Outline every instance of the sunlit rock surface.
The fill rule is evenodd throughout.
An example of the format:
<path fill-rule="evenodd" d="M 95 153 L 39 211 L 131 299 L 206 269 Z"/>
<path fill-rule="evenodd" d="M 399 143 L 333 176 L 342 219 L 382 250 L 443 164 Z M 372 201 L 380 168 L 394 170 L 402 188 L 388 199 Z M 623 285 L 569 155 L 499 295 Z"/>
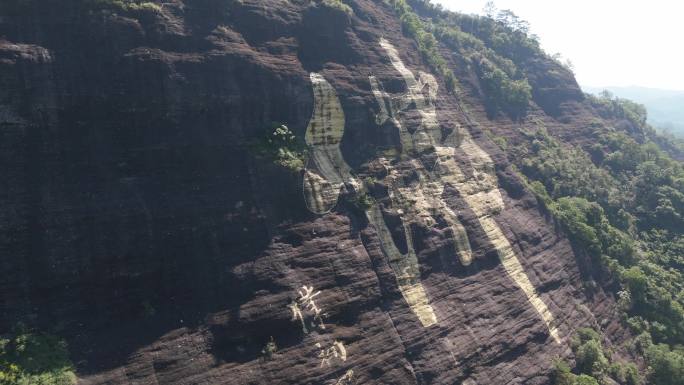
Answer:
<path fill-rule="evenodd" d="M 516 176 L 502 152 L 484 133 L 490 129 L 514 140 L 524 122 L 487 118 L 473 78 L 456 55 L 446 55 L 462 86 L 458 97 L 445 92 L 444 82 L 426 66 L 392 9 L 381 1 L 352 0 L 353 15 L 308 2 L 268 0 L 210 1 L 170 0 L 153 13 L 81 9 L 70 2 L 47 1 L 21 15 L 0 13 L 0 169 L 5 187 L 0 197 L 0 240 L 0 332 L 10 329 L 18 320 L 65 337 L 82 384 L 546 384 L 555 357 L 573 358 L 567 340 L 579 326 L 602 326 L 618 339 L 625 333 L 614 318 L 614 301 L 599 288 L 586 295 L 572 248 Z M 535 62 L 541 74 L 532 80 L 544 85 L 529 113 L 553 130 L 571 133 L 580 122 L 593 120 L 592 112 L 573 100 L 575 92 L 568 79 L 551 79 L 542 62 Z M 269 135 L 274 122 L 287 125 L 308 148 L 304 169 L 294 173 L 255 153 L 252 145 Z"/>

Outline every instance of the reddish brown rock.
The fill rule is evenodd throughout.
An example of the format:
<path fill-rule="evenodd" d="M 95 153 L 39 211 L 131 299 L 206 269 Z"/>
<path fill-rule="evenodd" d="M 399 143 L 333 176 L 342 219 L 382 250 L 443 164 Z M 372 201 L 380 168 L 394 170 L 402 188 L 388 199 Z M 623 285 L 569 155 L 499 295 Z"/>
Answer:
<path fill-rule="evenodd" d="M 347 119 L 341 151 L 352 168 L 373 170 L 376 151 L 399 145 L 392 126 L 374 123 L 378 110 L 367 76 L 380 78 L 388 92 L 402 92 L 403 82 L 378 43 L 383 36 L 395 46 L 410 71 L 428 71 L 390 8 L 380 1 L 354 0 L 352 16 L 302 1 L 165 1 L 159 12 L 95 10 L 48 0 L 38 9 L 2 9 L 0 21 L 0 165 L 5 187 L 0 197 L 1 256 L 0 267 L 0 332 L 19 320 L 66 337 L 82 384 L 518 384 L 546 384 L 553 358 L 572 356 L 567 343 L 557 344 L 521 289 L 510 278 L 474 214 L 454 188 L 446 188 L 443 199 L 460 214 L 475 260 L 467 268 L 458 261 L 446 227 L 412 227 L 421 278 L 439 323 L 425 329 L 405 303 L 375 230 L 357 208 L 342 200 L 332 212 L 319 217 L 308 212 L 302 197 L 300 176 L 254 156 L 249 144 L 268 133 L 272 122 L 284 123 L 302 138 L 314 104 L 308 72 L 318 71 L 337 91 Z M 587 299 L 572 248 L 512 172 L 504 153 L 483 134 L 483 127 L 514 138 L 511 120 L 489 121 L 473 87 L 464 89 L 467 117 L 440 80 L 436 114 L 445 131 L 463 126 L 494 161 L 506 208 L 495 218 L 540 296 L 557 321 L 560 334 L 565 341 L 576 328 L 613 320 L 614 300 L 600 290 Z M 534 97 L 543 109 L 532 107 L 558 133 L 590 115 L 568 78 L 552 82 L 541 73 L 537 80 L 547 85 Z M 324 327 L 304 308 L 305 333 L 288 305 L 297 300 L 302 286 L 313 286 Z M 556 122 L 544 110 L 573 117 L 568 124 Z M 615 321 L 604 323 L 620 342 L 622 330 Z M 263 352 L 271 338 L 279 348 L 272 355 Z M 386 194 L 381 183 L 373 195 Z"/>

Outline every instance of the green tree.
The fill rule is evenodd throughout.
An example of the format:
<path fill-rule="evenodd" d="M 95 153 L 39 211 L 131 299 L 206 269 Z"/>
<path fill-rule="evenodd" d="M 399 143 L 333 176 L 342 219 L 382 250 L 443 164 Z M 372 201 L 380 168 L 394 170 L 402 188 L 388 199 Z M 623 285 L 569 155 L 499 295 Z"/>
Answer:
<path fill-rule="evenodd" d="M 572 385 L 599 385 L 599 384 L 598 380 L 591 376 L 585 374 L 581 374 L 575 378 L 575 380 Z"/>
<path fill-rule="evenodd" d="M 649 365 L 651 369 L 649 377 L 649 381 L 655 385 L 684 385 L 684 356 L 677 352 L 672 351 L 664 344 L 653 345 L 647 350 L 646 355 Z"/>
<path fill-rule="evenodd" d="M 0 338 L 0 385 L 74 385 L 76 381 L 73 366 L 70 361 L 66 343 L 61 339 L 53 335 L 31 332 L 24 326 L 19 324 L 8 338 Z"/>

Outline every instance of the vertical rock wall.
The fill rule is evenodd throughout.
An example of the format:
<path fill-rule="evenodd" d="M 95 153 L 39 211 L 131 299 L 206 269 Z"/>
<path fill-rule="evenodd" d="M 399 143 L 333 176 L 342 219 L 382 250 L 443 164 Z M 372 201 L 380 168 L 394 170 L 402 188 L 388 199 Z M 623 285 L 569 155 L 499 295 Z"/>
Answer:
<path fill-rule="evenodd" d="M 517 182 L 504 157 L 469 120 L 486 121 L 475 93 L 463 100 L 473 112 L 466 119 L 456 98 L 445 93 L 440 80 L 429 73 L 390 7 L 379 1 L 353 0 L 350 15 L 318 2 L 273 0 L 201 1 L 170 0 L 159 4 L 159 10 L 79 9 L 75 4 L 46 1 L 22 15 L 0 13 L 0 153 L 6 186 L 0 197 L 1 255 L 0 275 L 0 334 L 18 320 L 66 337 L 82 384 L 481 384 L 546 384 L 553 357 L 569 357 L 567 338 L 577 326 L 595 325 L 594 310 L 610 315 L 612 300 L 599 292 L 591 302 L 584 295 L 571 247 L 540 213 L 533 197 Z M 270 134 L 271 123 L 286 124 L 308 147 L 306 167 L 299 173 L 284 169 L 252 148 Z"/>

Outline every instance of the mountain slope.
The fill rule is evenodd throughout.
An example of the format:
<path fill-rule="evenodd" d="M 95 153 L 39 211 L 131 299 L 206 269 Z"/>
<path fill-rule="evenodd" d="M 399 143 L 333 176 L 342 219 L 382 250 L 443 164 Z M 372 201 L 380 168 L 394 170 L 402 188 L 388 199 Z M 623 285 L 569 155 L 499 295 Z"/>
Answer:
<path fill-rule="evenodd" d="M 632 100 L 645 106 L 648 111 L 648 119 L 651 125 L 680 137 L 684 134 L 684 91 L 680 91 L 653 89 L 640 87 L 607 87 L 603 88 L 587 87 L 587 92 L 598 94 L 604 90 L 607 90 L 620 97 Z"/>
<path fill-rule="evenodd" d="M 15 0 L 0 5 L 0 120 L 6 189 L 2 197 L 3 256 L 0 266 L 0 335 L 19 323 L 65 338 L 79 383 L 392 384 L 462 383 L 467 384 L 549 383 L 555 359 L 574 360 L 573 338 L 583 326 L 601 331 L 601 343 L 615 352 L 611 362 L 640 361 L 628 347 L 633 334 L 621 321 L 614 288 L 619 283 L 574 241 L 557 210 L 530 182 L 537 179 L 521 166 L 531 131 L 541 130 L 564 145 L 589 150 L 597 121 L 644 143 L 651 133 L 597 101 L 585 98 L 569 71 L 545 55 L 512 21 L 504 25 L 437 11 L 424 2 L 338 1 L 175 0 L 162 3 L 115 1 L 40 2 Z"/>

